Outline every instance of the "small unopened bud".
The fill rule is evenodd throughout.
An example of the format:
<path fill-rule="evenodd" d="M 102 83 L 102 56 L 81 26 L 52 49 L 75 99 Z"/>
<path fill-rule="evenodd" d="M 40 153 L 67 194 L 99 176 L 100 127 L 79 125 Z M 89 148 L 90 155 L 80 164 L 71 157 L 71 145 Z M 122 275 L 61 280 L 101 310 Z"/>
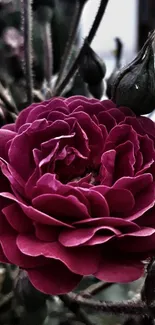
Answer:
<path fill-rule="evenodd" d="M 85 53 L 83 57 L 82 61 L 79 68 L 80 72 L 81 75 L 84 81 L 85 82 L 90 85 L 98 85 L 102 80 L 105 76 L 106 71 L 106 67 L 104 63 L 89 45 L 88 43 L 85 43 Z"/>
<path fill-rule="evenodd" d="M 121 106 L 126 106 L 130 108 L 138 115 L 147 114 L 153 111 L 155 107 L 155 82 L 154 59 L 154 54 L 152 46 L 152 42 L 154 38 L 154 33 L 149 36 L 149 38 L 135 60 L 134 60 L 126 67 L 120 71 L 115 80 L 112 89 L 112 99 L 118 107 Z"/>

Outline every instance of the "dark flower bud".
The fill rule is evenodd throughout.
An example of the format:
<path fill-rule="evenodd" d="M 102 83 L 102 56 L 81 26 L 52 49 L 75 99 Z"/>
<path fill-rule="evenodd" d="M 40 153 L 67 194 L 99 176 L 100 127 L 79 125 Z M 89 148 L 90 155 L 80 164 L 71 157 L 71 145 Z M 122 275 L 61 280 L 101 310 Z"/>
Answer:
<path fill-rule="evenodd" d="M 88 87 L 88 89 L 93 96 L 94 97 L 98 99 L 101 99 L 103 95 L 104 91 L 104 86 L 103 79 L 99 84 L 93 85 L 89 84 Z"/>
<path fill-rule="evenodd" d="M 154 54 L 152 46 L 152 42 L 154 38 L 154 33 L 152 33 L 140 52 L 139 53 L 135 60 L 134 60 L 126 67 L 120 71 L 115 80 L 112 87 L 112 99 L 118 107 L 121 106 L 126 106 L 130 108 L 138 115 L 147 114 L 153 111 L 155 107 L 155 82 L 154 59 Z"/>
<path fill-rule="evenodd" d="M 34 312 L 38 310 L 43 306 L 46 304 L 46 300 L 48 297 L 48 296 L 35 289 L 28 279 L 27 274 L 25 271 L 20 271 L 20 272 L 16 281 L 15 290 L 15 296 L 17 300 L 21 306 L 25 307 L 26 310 L 30 312 Z"/>
<path fill-rule="evenodd" d="M 94 51 L 89 45 L 88 43 L 85 43 L 85 52 L 79 68 L 80 73 L 84 81 L 90 85 L 98 85 L 102 80 L 105 76 L 106 72 L 106 68 L 105 64 Z"/>

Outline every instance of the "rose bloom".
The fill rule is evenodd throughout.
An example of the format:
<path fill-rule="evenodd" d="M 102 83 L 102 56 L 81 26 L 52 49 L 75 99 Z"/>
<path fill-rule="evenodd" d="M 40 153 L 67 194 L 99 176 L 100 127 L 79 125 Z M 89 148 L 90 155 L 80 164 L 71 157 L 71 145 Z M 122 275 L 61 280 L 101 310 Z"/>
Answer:
<path fill-rule="evenodd" d="M 124 107 L 116 108 L 115 104 L 109 100 L 101 101 L 80 96 L 66 98 L 56 98 L 40 103 L 36 103 L 21 112 L 15 123 L 2 127 L 0 131 L 0 165 L 1 171 L 0 194 L 1 213 L 0 220 L 0 260 L 5 263 L 12 263 L 27 271 L 31 283 L 39 290 L 48 294 L 60 294 L 68 292 L 75 288 L 84 276 L 92 275 L 101 280 L 112 282 L 126 282 L 135 280 L 142 276 L 144 269 L 144 260 L 155 253 L 155 185 L 154 181 L 155 173 L 155 124 L 149 119 L 145 117 L 136 117 L 130 109 Z"/>

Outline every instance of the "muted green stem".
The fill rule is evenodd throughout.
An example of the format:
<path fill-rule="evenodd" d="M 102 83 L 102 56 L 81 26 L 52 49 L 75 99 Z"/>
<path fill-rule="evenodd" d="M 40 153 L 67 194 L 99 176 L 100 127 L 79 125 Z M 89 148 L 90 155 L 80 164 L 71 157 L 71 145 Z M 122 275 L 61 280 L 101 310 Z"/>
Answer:
<path fill-rule="evenodd" d="M 85 52 L 85 41 L 84 44 L 81 49 L 77 57 L 71 67 L 67 75 L 60 85 L 59 86 L 56 91 L 55 94 L 57 96 L 61 95 L 63 91 L 71 79 L 72 78 L 74 77 Z M 104 14 L 109 0 L 101 0 L 101 2 L 96 16 L 90 31 L 88 36 L 87 39 L 87 43 L 91 43 L 93 39 L 100 24 Z"/>
<path fill-rule="evenodd" d="M 62 295 L 58 298 L 60 298 L 68 308 L 69 309 L 70 309 L 72 313 L 76 315 L 77 320 L 85 324 L 86 325 L 94 325 L 94 324 L 90 319 L 85 312 L 86 311 L 83 311 L 77 303 L 73 302 L 72 301 L 69 296 L 70 295 Z"/>
<path fill-rule="evenodd" d="M 82 11 L 82 8 L 79 2 L 79 0 L 75 0 L 75 12 L 72 19 L 70 31 L 68 39 L 63 56 L 62 57 L 59 74 L 58 75 L 58 79 L 57 79 L 55 87 L 57 92 L 57 87 L 58 87 L 66 71 L 70 58 L 72 54 L 72 51 L 76 37 L 79 23 Z"/>
<path fill-rule="evenodd" d="M 51 26 L 50 22 L 47 21 L 43 26 L 43 32 L 44 50 L 44 70 L 45 78 L 47 82 L 47 85 L 49 89 L 51 88 L 51 84 L 53 69 L 53 56 L 52 43 Z"/>
<path fill-rule="evenodd" d="M 69 296 L 72 301 L 78 303 L 80 306 L 89 308 L 105 313 L 119 315 L 141 315 L 139 316 L 148 315 L 150 313 L 146 304 L 141 301 L 142 300 L 134 301 L 133 300 L 122 302 L 100 301 L 83 297 L 83 296 L 75 294 L 76 293 L 70 293 Z"/>
<path fill-rule="evenodd" d="M 33 83 L 32 64 L 32 9 L 31 4 L 32 6 L 31 0 L 21 0 L 22 10 L 22 26 L 24 37 L 24 67 L 26 79 L 26 86 L 28 103 L 31 104 L 33 101 Z"/>

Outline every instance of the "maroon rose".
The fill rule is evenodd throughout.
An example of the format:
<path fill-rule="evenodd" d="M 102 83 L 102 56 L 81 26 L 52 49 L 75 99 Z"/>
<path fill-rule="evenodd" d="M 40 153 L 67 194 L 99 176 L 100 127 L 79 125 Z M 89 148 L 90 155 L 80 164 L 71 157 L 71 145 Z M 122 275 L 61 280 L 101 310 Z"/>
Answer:
<path fill-rule="evenodd" d="M 1 209 L 0 228 L 0 261 L 12 263 L 27 271 L 30 280 L 37 289 L 47 294 L 61 294 L 71 291 L 85 275 L 93 275 L 99 279 L 112 282 L 127 282 L 139 278 L 143 273 L 145 259 L 155 253 L 155 185 L 154 181 L 155 173 L 155 124 L 146 117 L 137 117 L 127 108 L 116 108 L 114 103 L 110 101 L 100 101 L 79 96 L 66 99 L 62 98 L 55 98 L 45 102 L 32 105 L 20 113 L 15 124 L 4 126 L 0 131 L 0 165 L 1 169 L 0 198 Z"/>

